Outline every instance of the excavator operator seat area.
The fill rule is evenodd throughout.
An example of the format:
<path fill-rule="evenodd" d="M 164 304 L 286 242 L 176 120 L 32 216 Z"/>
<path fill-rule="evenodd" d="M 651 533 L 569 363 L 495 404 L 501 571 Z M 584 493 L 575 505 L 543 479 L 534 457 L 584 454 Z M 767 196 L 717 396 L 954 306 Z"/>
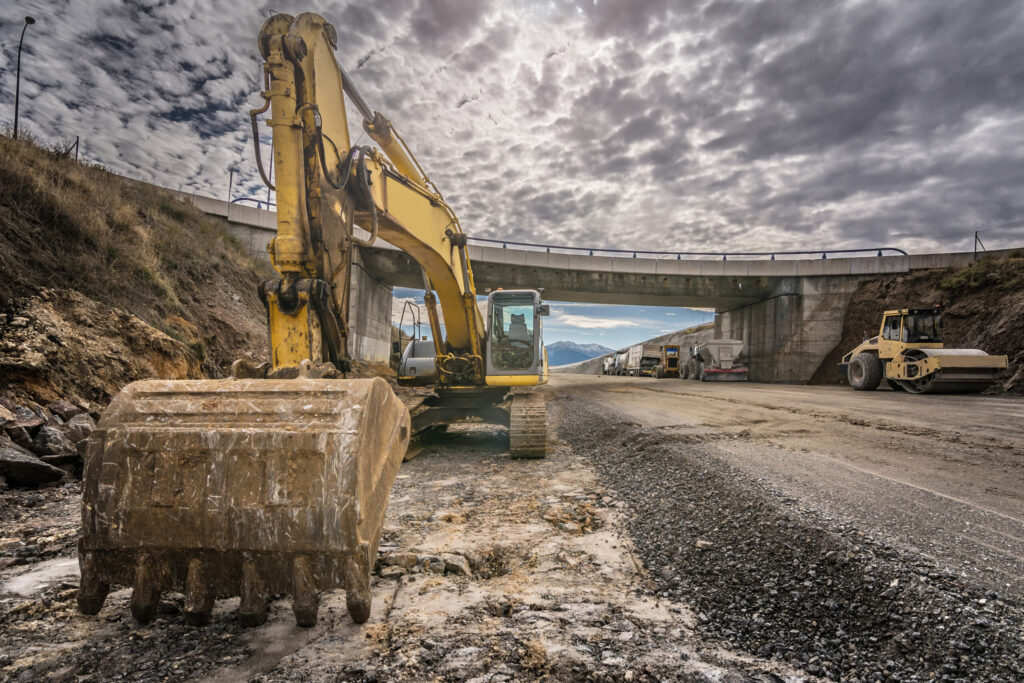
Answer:
<path fill-rule="evenodd" d="M 539 294 L 532 290 L 501 290 L 491 293 L 488 300 L 487 376 L 500 375 L 539 374 L 542 362 L 542 342 L 540 317 L 543 312 Z"/>

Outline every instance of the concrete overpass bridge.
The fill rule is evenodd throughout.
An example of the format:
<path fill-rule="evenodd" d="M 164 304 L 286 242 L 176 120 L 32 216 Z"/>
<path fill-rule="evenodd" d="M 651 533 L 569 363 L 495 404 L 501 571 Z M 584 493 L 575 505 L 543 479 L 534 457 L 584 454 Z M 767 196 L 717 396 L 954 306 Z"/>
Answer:
<path fill-rule="evenodd" d="M 469 252 L 479 293 L 500 288 L 544 288 L 544 299 L 571 302 L 712 308 L 716 311 L 715 337 L 744 340 L 752 379 L 759 381 L 806 382 L 840 339 L 847 304 L 860 281 L 913 270 L 966 265 L 974 259 L 974 254 L 908 255 L 897 249 L 761 254 L 623 252 L 541 246 L 470 239 Z M 378 361 L 386 360 L 390 348 L 392 287 L 421 288 L 422 281 L 418 265 L 405 253 L 380 240 L 374 246 L 359 249 L 354 259 L 352 319 L 354 357 Z M 266 256 L 266 244 L 276 235 L 276 215 L 270 211 L 195 195 L 181 195 L 209 215 L 225 220 L 230 231 L 257 256 Z"/>

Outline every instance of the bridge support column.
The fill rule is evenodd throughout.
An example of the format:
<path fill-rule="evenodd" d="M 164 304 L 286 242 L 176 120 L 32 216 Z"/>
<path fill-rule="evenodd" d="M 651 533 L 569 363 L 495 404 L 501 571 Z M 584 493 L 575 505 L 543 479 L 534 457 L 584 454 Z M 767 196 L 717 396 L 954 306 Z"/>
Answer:
<path fill-rule="evenodd" d="M 766 300 L 718 313 L 715 324 L 715 339 L 728 338 L 743 340 L 751 381 L 801 383 L 809 380 L 829 352 L 839 343 L 847 305 L 862 278 L 845 276 L 789 278 L 780 283 L 774 294 Z"/>
<path fill-rule="evenodd" d="M 350 311 L 348 349 L 351 359 L 374 363 L 389 363 L 391 348 L 391 337 L 392 287 L 384 283 L 365 269 L 360 249 L 356 248 L 353 254 L 353 263 L 351 272 Z"/>

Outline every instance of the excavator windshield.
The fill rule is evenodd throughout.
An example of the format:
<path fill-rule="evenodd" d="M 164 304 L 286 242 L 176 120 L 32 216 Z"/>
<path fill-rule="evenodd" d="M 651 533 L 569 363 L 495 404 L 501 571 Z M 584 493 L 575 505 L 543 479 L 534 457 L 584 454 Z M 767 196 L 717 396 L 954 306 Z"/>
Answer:
<path fill-rule="evenodd" d="M 536 353 L 535 334 L 535 323 L 536 307 L 534 295 L 530 293 L 514 294 L 510 293 L 506 296 L 499 295 L 492 298 L 489 346 L 492 366 L 498 370 L 528 370 L 534 365 Z"/>

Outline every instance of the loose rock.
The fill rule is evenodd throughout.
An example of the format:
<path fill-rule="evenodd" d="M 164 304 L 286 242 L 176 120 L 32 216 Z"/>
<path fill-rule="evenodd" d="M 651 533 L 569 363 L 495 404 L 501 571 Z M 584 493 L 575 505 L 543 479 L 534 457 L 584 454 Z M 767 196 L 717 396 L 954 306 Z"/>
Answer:
<path fill-rule="evenodd" d="M 64 472 L 58 468 L 44 462 L 37 458 L 29 451 L 22 448 L 10 440 L 0 437 L 0 475 L 13 485 L 34 486 L 59 480 L 63 477 Z"/>

